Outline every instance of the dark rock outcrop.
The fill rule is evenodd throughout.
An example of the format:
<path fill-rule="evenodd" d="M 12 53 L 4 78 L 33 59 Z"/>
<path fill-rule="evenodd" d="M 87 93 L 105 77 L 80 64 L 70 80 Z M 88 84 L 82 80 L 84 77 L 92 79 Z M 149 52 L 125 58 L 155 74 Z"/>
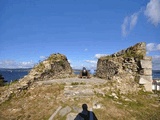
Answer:
<path fill-rule="evenodd" d="M 5 81 L 3 76 L 0 74 L 0 86 L 4 86 L 5 82 L 8 82 L 6 81 Z"/>

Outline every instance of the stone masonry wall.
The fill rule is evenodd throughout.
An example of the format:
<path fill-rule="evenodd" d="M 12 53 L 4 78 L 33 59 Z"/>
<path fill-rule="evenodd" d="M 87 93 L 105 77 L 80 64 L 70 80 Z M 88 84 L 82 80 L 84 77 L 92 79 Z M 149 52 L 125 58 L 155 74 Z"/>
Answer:
<path fill-rule="evenodd" d="M 96 76 L 100 78 L 101 78 L 109 80 L 117 80 L 121 81 L 121 84 L 126 84 L 126 82 L 133 85 L 137 84 L 141 84 L 144 85 L 146 91 L 152 91 L 152 61 L 151 57 L 147 57 L 146 54 L 146 44 L 143 42 L 139 43 L 137 43 L 137 44 L 126 49 L 108 56 L 105 56 L 98 59 Z M 123 88 L 120 89 L 127 89 L 127 87 Z M 132 87 L 130 86 L 128 85 L 128 87 Z M 122 86 L 124 85 L 119 85 Z"/>
<path fill-rule="evenodd" d="M 141 68 L 140 73 L 139 84 L 143 84 L 145 87 L 146 91 L 152 91 L 152 86 L 151 88 L 152 84 L 152 58 L 150 57 L 144 57 L 140 62 Z"/>

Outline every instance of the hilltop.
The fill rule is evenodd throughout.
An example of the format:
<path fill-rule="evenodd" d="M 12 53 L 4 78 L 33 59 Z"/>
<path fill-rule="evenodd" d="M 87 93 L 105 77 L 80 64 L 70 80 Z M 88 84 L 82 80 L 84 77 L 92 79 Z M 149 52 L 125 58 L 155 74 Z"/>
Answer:
<path fill-rule="evenodd" d="M 157 92 L 147 91 L 147 87 L 149 91 L 151 86 L 146 86 L 151 84 L 150 79 L 142 79 L 142 77 L 150 78 L 151 70 L 150 65 L 152 60 L 145 55 L 145 43 L 140 43 L 112 55 L 103 57 L 98 60 L 96 77 L 92 75 L 90 79 L 82 79 L 78 78 L 78 76 L 74 74 L 72 69 L 68 61 L 66 56 L 62 54 L 51 54 L 48 58 L 36 65 L 31 70 L 28 75 L 18 81 L 3 87 L 0 87 L 0 119 L 6 120 L 10 119 L 27 120 L 40 120 L 38 119 L 48 120 L 51 116 L 54 117 L 54 120 L 73 120 L 77 114 L 81 111 L 81 105 L 85 103 L 94 111 L 99 120 L 107 120 L 105 119 L 113 120 L 117 119 L 124 120 L 138 120 L 136 119 L 147 120 L 153 119 L 157 120 L 160 119 L 160 94 Z M 149 63 L 149 67 L 147 69 L 145 62 Z M 142 84 L 142 80 L 144 83 Z"/>
<path fill-rule="evenodd" d="M 0 105 L 0 119 L 6 120 L 11 119 L 26 120 L 40 120 L 38 119 L 48 120 L 54 112 L 58 111 L 55 115 L 53 120 L 73 120 L 76 115 L 81 111 L 81 104 L 86 103 L 89 107 L 90 110 L 92 108 L 99 120 L 103 120 L 107 119 L 112 120 L 116 119 L 125 120 L 132 119 L 130 120 L 135 120 L 139 119 L 144 120 L 148 120 L 152 119 L 156 120 L 160 119 L 160 103 L 159 99 L 158 94 L 154 94 L 149 92 L 143 92 L 142 90 L 134 93 L 121 94 L 117 89 L 114 89 L 114 85 L 117 81 L 107 81 L 103 79 L 100 79 L 92 77 L 91 79 L 81 79 L 76 77 L 74 78 L 57 79 L 45 81 L 38 81 L 33 84 L 28 90 L 24 90 L 17 94 L 12 93 L 8 100 Z M 0 87 L 0 92 L 11 87 L 11 86 Z M 58 108 L 62 108 L 59 111 Z"/>

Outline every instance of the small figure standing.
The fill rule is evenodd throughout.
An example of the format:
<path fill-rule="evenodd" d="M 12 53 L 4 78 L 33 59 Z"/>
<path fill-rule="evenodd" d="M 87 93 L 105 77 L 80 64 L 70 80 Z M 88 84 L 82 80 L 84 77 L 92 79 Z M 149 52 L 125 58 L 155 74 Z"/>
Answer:
<path fill-rule="evenodd" d="M 94 113 L 95 112 L 89 111 L 88 112 L 88 108 L 87 104 L 83 104 L 82 107 L 83 111 L 77 115 L 75 119 L 73 120 L 98 120 Z"/>
<path fill-rule="evenodd" d="M 89 73 L 86 69 L 84 66 L 80 73 L 79 78 L 90 78 L 90 74 Z"/>

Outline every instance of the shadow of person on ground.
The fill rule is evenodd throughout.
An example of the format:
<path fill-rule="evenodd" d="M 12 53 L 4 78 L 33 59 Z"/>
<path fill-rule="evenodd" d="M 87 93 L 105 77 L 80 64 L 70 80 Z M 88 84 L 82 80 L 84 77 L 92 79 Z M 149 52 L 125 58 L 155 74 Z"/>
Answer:
<path fill-rule="evenodd" d="M 89 111 L 88 112 L 88 108 L 87 104 L 83 104 L 82 106 L 82 110 L 83 109 L 81 113 L 78 113 L 75 119 L 73 120 L 98 120 L 94 113 L 95 112 Z"/>

